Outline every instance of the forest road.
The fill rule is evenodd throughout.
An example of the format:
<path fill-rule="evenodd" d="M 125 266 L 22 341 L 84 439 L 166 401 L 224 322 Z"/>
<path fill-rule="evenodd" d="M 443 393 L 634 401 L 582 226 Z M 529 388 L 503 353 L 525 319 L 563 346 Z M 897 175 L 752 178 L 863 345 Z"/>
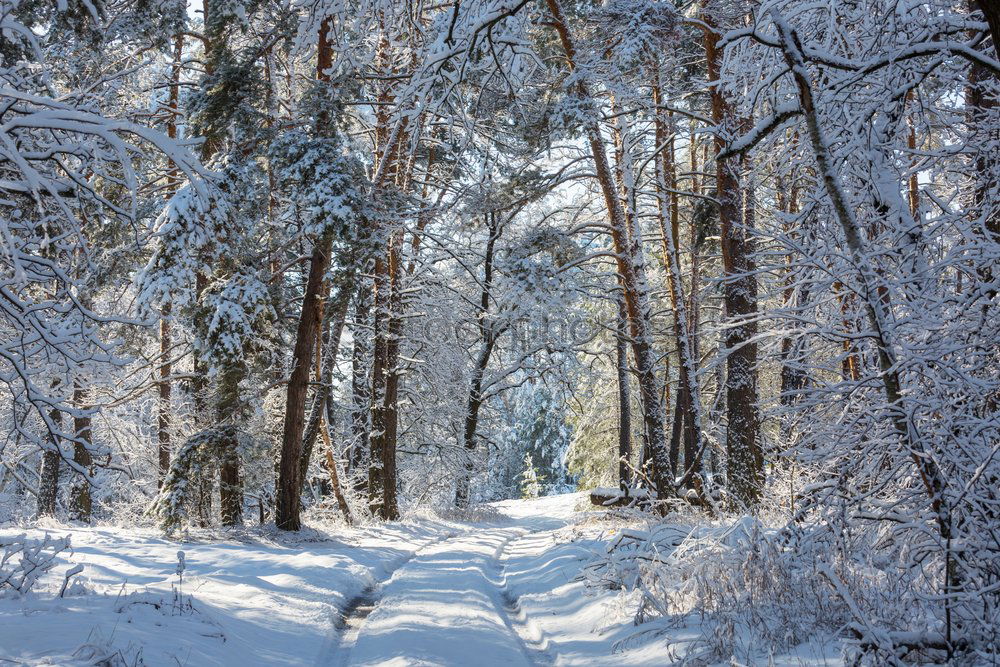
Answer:
<path fill-rule="evenodd" d="M 499 504 L 499 509 L 509 517 L 509 522 L 469 526 L 469 531 L 426 546 L 397 569 L 385 583 L 354 603 L 341 629 L 340 647 L 326 666 L 457 666 L 461 665 L 523 667 L 552 664 L 553 658 L 546 650 L 546 642 L 520 610 L 516 599 L 507 588 L 503 553 L 513 543 L 542 532 L 560 529 L 570 521 L 570 514 L 564 510 L 565 503 L 548 503 L 542 499 L 529 503 L 512 502 Z"/>

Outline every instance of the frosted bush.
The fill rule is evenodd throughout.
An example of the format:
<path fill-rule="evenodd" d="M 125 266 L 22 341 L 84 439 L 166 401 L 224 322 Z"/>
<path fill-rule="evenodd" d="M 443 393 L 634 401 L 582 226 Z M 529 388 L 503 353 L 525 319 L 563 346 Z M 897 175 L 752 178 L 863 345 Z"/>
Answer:
<path fill-rule="evenodd" d="M 732 521 L 701 525 L 690 531 L 671 525 L 653 525 L 647 530 L 625 529 L 609 542 L 607 553 L 592 564 L 587 572 L 590 585 L 621 590 L 624 599 L 631 603 L 635 623 L 645 627 L 620 645 L 619 649 L 647 635 L 664 633 L 668 628 L 695 623 L 702 629 L 697 638 L 674 645 L 683 664 L 704 665 L 733 659 L 751 664 L 766 662 L 773 653 L 811 642 L 824 643 L 833 638 L 843 638 L 848 660 L 861 665 L 945 659 L 944 630 L 933 597 L 940 573 L 931 560 L 920 569 L 903 570 L 906 551 L 887 548 L 884 535 L 876 529 L 860 530 L 847 536 L 827 527 L 771 529 L 755 518 L 742 517 Z M 960 650 L 972 644 L 955 630 L 952 660 L 961 658 Z"/>
<path fill-rule="evenodd" d="M 0 597 L 25 595 L 36 585 L 40 577 L 52 569 L 56 564 L 56 556 L 70 548 L 70 537 L 54 538 L 46 534 L 43 540 L 30 540 L 23 533 L 2 545 L 3 551 L 0 557 Z"/>

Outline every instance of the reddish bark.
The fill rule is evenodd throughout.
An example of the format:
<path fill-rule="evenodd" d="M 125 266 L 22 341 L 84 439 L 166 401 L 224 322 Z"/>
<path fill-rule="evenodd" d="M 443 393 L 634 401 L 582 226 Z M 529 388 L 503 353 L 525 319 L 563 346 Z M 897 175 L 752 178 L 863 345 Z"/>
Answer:
<path fill-rule="evenodd" d="M 609 224 L 619 273 L 622 277 L 632 339 L 632 348 L 638 378 L 645 430 L 653 463 L 654 480 L 661 495 L 669 494 L 673 488 L 669 473 L 670 465 L 665 433 L 660 379 L 656 375 L 656 354 L 652 347 L 651 314 L 640 239 L 630 233 L 627 220 L 616 190 L 600 129 L 596 121 L 590 121 L 584 127 L 598 182 L 601 188 L 609 218 Z M 552 18 L 551 24 L 558 34 L 570 70 L 575 70 L 577 63 L 576 49 L 559 0 L 545 0 Z M 585 79 L 579 79 L 574 90 L 580 98 L 586 100 L 593 99 Z"/>
<path fill-rule="evenodd" d="M 728 465 L 727 472 L 730 494 L 739 505 L 751 507 L 758 503 L 763 481 L 763 459 L 759 436 L 759 426 L 756 363 L 757 355 L 756 333 L 757 285 L 752 257 L 754 249 L 750 233 L 753 223 L 753 196 L 740 182 L 738 157 L 717 160 L 716 193 L 719 207 L 724 275 L 723 292 L 727 318 L 729 322 L 724 341 L 727 355 L 726 396 L 727 420 L 726 448 Z M 709 28 L 704 34 L 709 81 L 719 80 L 723 52 L 717 47 L 721 37 L 715 26 L 714 17 L 706 15 L 702 17 Z M 740 120 L 718 86 L 712 86 L 711 91 L 712 119 L 720 129 L 733 129 L 746 124 Z M 715 147 L 717 155 L 726 149 L 725 132 L 716 132 Z"/>

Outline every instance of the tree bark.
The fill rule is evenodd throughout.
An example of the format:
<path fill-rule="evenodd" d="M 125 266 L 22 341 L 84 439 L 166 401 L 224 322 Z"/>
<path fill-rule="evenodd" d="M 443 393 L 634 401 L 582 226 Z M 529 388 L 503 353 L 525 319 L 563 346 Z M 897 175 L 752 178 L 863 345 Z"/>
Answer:
<path fill-rule="evenodd" d="M 374 296 L 375 314 L 375 344 L 373 353 L 371 442 L 372 456 L 369 485 L 369 493 L 373 512 L 387 520 L 398 519 L 398 509 L 396 495 L 396 451 L 398 420 L 398 366 L 399 344 L 402 331 L 401 306 L 401 255 L 402 231 L 392 231 L 387 244 L 386 256 L 377 260 L 375 266 Z"/>
<path fill-rule="evenodd" d="M 663 247 L 664 261 L 671 301 L 678 358 L 678 390 L 677 405 L 679 409 L 674 422 L 683 421 L 684 449 L 684 472 L 681 485 L 701 488 L 700 480 L 702 447 L 700 395 L 697 384 L 697 362 L 689 329 L 690 323 L 684 291 L 679 243 L 679 210 L 676 194 L 676 172 L 672 138 L 670 138 L 670 129 L 664 121 L 661 113 L 657 113 L 654 119 L 656 146 L 662 150 L 655 165 L 658 195 L 658 217 Z M 660 74 L 657 68 L 652 88 L 654 104 L 658 106 L 663 104 Z M 671 452 L 675 447 L 672 432 Z M 677 475 L 679 471 L 674 467 L 671 474 Z M 672 464 L 676 465 L 672 456 Z"/>
<path fill-rule="evenodd" d="M 316 374 L 317 389 L 314 396 L 303 438 L 303 448 L 300 476 L 304 486 L 306 480 L 316 437 L 322 432 L 322 419 L 332 392 L 333 371 L 338 354 L 350 298 L 351 289 L 343 285 L 339 290 L 335 301 L 327 306 L 321 302 L 320 307 L 324 314 L 320 317 L 322 324 L 318 331 L 316 366 L 318 366 Z M 326 301 L 325 295 L 322 301 Z"/>
<path fill-rule="evenodd" d="M 171 386 L 169 380 L 172 370 L 170 359 L 172 342 L 170 317 L 171 313 L 171 306 L 167 304 L 161 309 L 160 326 L 160 364 L 158 388 L 158 466 L 159 484 L 161 484 L 169 468 L 171 443 Z M 179 112 L 179 98 L 180 76 L 183 53 L 184 36 L 179 34 L 175 38 L 167 111 L 168 115 L 167 126 L 167 136 L 172 139 L 177 139 L 177 119 Z M 175 191 L 180 183 L 180 173 L 174 168 L 170 171 L 168 188 Z"/>
<path fill-rule="evenodd" d="M 191 383 L 194 407 L 194 419 L 196 427 L 203 428 L 207 413 L 208 368 L 206 362 L 196 353 L 193 362 L 193 378 Z M 211 27 L 214 22 L 214 0 L 203 0 L 204 48 L 204 71 L 207 78 L 214 74 L 216 62 L 224 44 L 223 40 L 217 39 Z M 197 485 L 196 499 L 196 522 L 201 527 L 206 527 L 210 523 L 212 480 L 208 475 L 203 475 L 191 482 Z M 204 138 L 200 152 L 202 162 L 207 163 L 221 147 L 221 138 L 209 133 Z M 196 302 L 200 304 L 208 284 L 208 277 L 200 267 L 196 273 Z M 209 264 L 207 257 L 202 256 L 203 267 Z"/>
<path fill-rule="evenodd" d="M 617 195 L 600 129 L 596 121 L 588 121 L 584 127 L 596 174 L 605 202 L 619 272 L 622 277 L 630 325 L 633 353 L 638 378 L 645 431 L 649 440 L 649 449 L 653 464 L 654 481 L 661 496 L 672 493 L 673 485 L 669 477 L 669 458 L 665 434 L 661 383 L 655 372 L 657 358 L 652 346 L 651 315 L 645 269 L 640 236 L 629 229 L 625 215 Z M 545 0 L 552 18 L 551 24 L 557 32 L 570 70 L 575 72 L 577 65 L 576 49 L 559 0 Z M 575 85 L 576 93 L 584 100 L 593 100 L 585 79 L 580 78 Z"/>
<path fill-rule="evenodd" d="M 374 267 L 373 292 L 373 330 L 371 408 L 371 430 L 370 435 L 371 451 L 368 488 L 370 505 L 373 515 L 382 516 L 382 505 L 384 501 L 382 461 L 383 434 L 386 427 L 384 407 L 386 388 L 386 363 L 388 328 L 388 292 L 389 288 L 388 267 L 383 257 L 377 257 Z"/>
<path fill-rule="evenodd" d="M 1000 59 L 1000 4 L 995 0 L 975 0 L 975 3 L 986 18 L 991 36 L 996 57 Z"/>
<path fill-rule="evenodd" d="M 172 345 L 170 318 L 170 305 L 165 305 L 161 311 L 160 326 L 160 363 L 158 389 L 158 415 L 157 419 L 158 429 L 158 465 L 159 483 L 161 486 L 170 464 L 171 440 L 170 430 L 171 426 L 171 387 L 169 379 L 172 370 L 169 356 Z"/>
<path fill-rule="evenodd" d="M 93 464 L 92 457 L 89 447 L 92 442 L 92 426 L 90 416 L 74 416 L 74 463 L 90 473 Z M 90 482 L 86 477 L 78 473 L 72 484 L 70 513 L 72 519 L 84 522 L 90 523 L 92 518 L 92 498 Z M 74 389 L 74 408 L 78 410 L 86 409 L 86 392 L 77 385 Z"/>
<path fill-rule="evenodd" d="M 365 280 L 356 291 L 352 356 L 352 450 L 350 458 L 352 473 L 355 477 L 355 490 L 359 493 L 363 493 L 367 482 L 367 472 L 371 459 L 370 441 L 371 415 L 371 375 L 370 358 L 372 354 L 371 323 L 371 289 Z"/>
<path fill-rule="evenodd" d="M 327 231 L 315 240 L 309 263 L 310 267 L 298 325 L 292 361 L 292 370 L 287 387 L 286 405 L 277 489 L 276 525 L 283 530 L 299 530 L 301 526 L 301 508 L 303 433 L 309 374 L 313 361 L 314 344 L 322 322 L 322 302 L 326 273 L 330 265 L 333 235 Z M 330 19 L 323 19 L 318 32 L 316 76 L 319 82 L 329 83 L 329 70 L 332 65 L 332 49 L 329 41 Z M 329 129 L 330 120 L 324 110 L 317 117 L 315 132 L 322 137 Z"/>
<path fill-rule="evenodd" d="M 238 442 L 236 428 L 224 430 L 225 435 L 223 441 L 219 443 L 220 461 L 220 515 L 223 526 L 242 526 L 243 489 Z M 219 377 L 219 385 L 217 389 L 216 420 L 218 424 L 228 423 L 235 427 L 242 421 L 242 401 L 239 394 L 239 384 L 247 373 L 243 363 L 235 363 L 223 368 Z"/>
<path fill-rule="evenodd" d="M 397 495 L 397 475 L 396 456 L 399 414 L 398 403 L 398 395 L 400 376 L 398 364 L 402 331 L 402 286 L 401 247 L 403 240 L 402 231 L 398 231 L 391 237 L 388 257 L 389 287 L 388 335 L 385 358 L 386 368 L 386 384 L 382 408 L 384 413 L 382 437 L 379 448 L 382 462 L 383 488 L 382 517 L 386 520 L 395 520 L 399 518 Z"/>
<path fill-rule="evenodd" d="M 52 434 L 52 442 L 53 450 L 43 450 L 37 501 L 37 517 L 56 515 L 61 459 L 59 451 L 60 444 L 58 436 Z M 50 419 L 57 430 L 61 430 L 62 420 L 62 412 L 58 410 L 52 410 L 49 414 Z"/>
<path fill-rule="evenodd" d="M 1000 130 L 993 120 L 996 116 L 997 98 L 990 94 L 991 85 L 997 85 L 997 77 L 990 69 L 974 64 L 970 67 L 967 97 L 968 112 L 970 127 L 976 135 L 975 143 L 977 147 L 973 173 L 977 174 L 972 204 L 973 214 L 981 220 L 986 241 L 995 244 L 1000 244 L 1000 209 L 988 210 L 991 200 L 991 192 L 996 182 L 997 165 L 990 148 L 1000 141 Z M 978 5 L 989 23 L 995 51 L 1000 59 L 1000 44 L 996 43 L 1000 35 L 1000 7 L 995 0 L 973 0 L 973 4 Z M 995 268 L 991 265 L 981 265 L 977 271 L 981 285 L 990 285 L 994 282 Z M 987 287 L 983 308 L 984 314 L 997 296 L 996 288 Z"/>
<path fill-rule="evenodd" d="M 463 444 L 465 451 L 465 462 L 464 469 L 457 482 L 455 502 L 458 507 L 467 507 L 470 499 L 470 484 L 475 471 L 474 460 L 479 413 L 483 402 L 482 388 L 485 375 L 496 339 L 496 333 L 489 318 L 492 295 L 493 269 L 496 242 L 499 238 L 502 231 L 496 212 L 485 213 L 489 232 L 484 257 L 484 275 L 477 317 L 481 341 L 481 347 L 470 380 L 463 432 Z"/>
<path fill-rule="evenodd" d="M 353 525 L 354 521 L 350 509 L 349 505 L 344 494 L 336 461 L 334 456 L 332 443 L 325 424 L 321 424 L 321 434 L 322 432 L 326 453 L 326 464 L 334 494 L 338 504 L 338 506 L 348 525 Z"/>
<path fill-rule="evenodd" d="M 724 274 L 723 290 L 726 314 L 729 324 L 725 333 L 727 430 L 726 434 L 727 474 L 730 494 L 737 506 L 751 508 L 758 504 L 763 483 L 763 459 L 759 437 L 759 426 L 757 384 L 757 344 L 753 340 L 756 334 L 757 286 L 752 256 L 754 249 L 751 235 L 753 206 L 751 193 L 741 185 L 737 158 L 717 159 L 716 194 L 719 206 Z M 728 101 L 717 85 L 711 88 L 712 117 L 720 131 L 715 134 L 716 156 L 726 149 L 725 128 L 735 129 L 740 123 Z M 705 15 L 704 20 L 711 29 L 704 32 L 709 81 L 718 81 L 723 53 L 717 46 L 721 38 L 713 16 Z"/>
<path fill-rule="evenodd" d="M 630 464 L 631 454 L 631 396 L 629 378 L 628 339 L 628 315 L 623 290 L 619 290 L 616 294 L 616 371 L 618 394 L 618 476 L 620 489 L 627 489 L 631 483 Z"/>
<path fill-rule="evenodd" d="M 310 267 L 298 325 L 292 361 L 292 369 L 287 386 L 286 405 L 277 489 L 276 526 L 284 530 L 297 530 L 301 529 L 300 504 L 302 483 L 301 474 L 304 417 L 310 370 L 313 359 L 314 342 L 321 323 L 321 296 L 324 278 L 329 265 L 331 249 L 331 238 L 328 233 L 316 240 L 310 259 Z"/>

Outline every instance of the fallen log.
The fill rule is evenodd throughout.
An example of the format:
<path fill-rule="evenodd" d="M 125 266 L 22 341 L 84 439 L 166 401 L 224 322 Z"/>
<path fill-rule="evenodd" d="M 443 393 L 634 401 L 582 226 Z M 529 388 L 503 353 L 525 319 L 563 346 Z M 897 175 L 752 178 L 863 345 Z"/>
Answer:
<path fill-rule="evenodd" d="M 590 500 L 593 505 L 601 507 L 620 507 L 624 506 L 649 507 L 651 503 L 651 495 L 648 489 L 636 488 L 627 488 L 597 487 L 590 492 Z"/>

